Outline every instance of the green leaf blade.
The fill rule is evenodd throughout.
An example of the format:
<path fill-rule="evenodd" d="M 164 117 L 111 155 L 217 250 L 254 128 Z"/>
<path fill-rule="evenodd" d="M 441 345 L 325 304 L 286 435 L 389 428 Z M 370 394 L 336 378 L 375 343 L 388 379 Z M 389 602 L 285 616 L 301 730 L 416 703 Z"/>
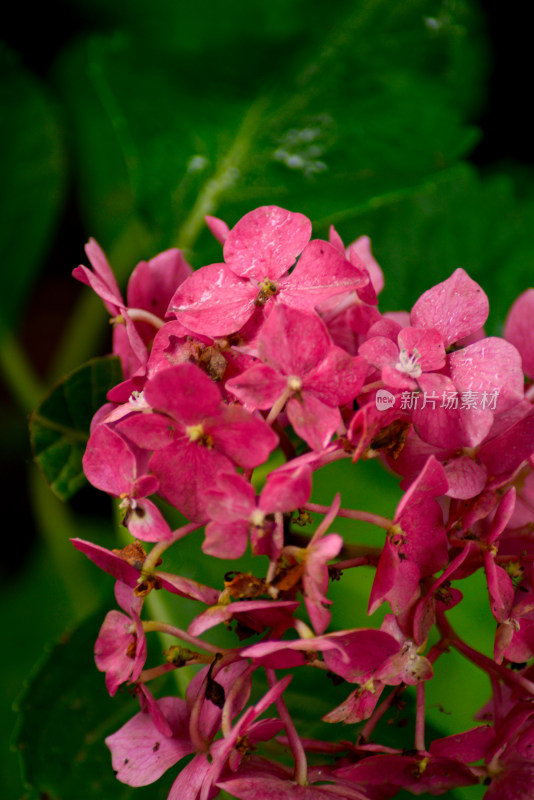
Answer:
<path fill-rule="evenodd" d="M 115 357 L 105 357 L 92 360 L 68 375 L 55 386 L 30 417 L 30 431 L 34 456 L 52 490 L 63 500 L 70 498 L 86 482 L 82 466 L 82 459 L 88 438 L 92 417 L 105 402 L 107 392 L 123 378 L 119 360 Z"/>

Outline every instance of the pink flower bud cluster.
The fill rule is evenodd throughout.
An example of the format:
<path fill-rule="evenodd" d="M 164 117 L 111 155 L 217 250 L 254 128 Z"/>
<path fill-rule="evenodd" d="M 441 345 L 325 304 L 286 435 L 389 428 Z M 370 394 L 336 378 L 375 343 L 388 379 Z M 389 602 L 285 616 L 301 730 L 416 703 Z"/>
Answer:
<path fill-rule="evenodd" d="M 90 483 L 118 499 L 132 540 L 123 550 L 111 550 L 77 539 L 74 545 L 115 578 L 118 609 L 108 612 L 94 649 L 110 695 L 127 683 L 137 692 L 142 710 L 107 740 L 117 778 L 132 787 L 150 784 L 171 768 L 176 774 L 168 799 L 210 800 L 221 790 L 244 800 L 334 800 L 385 800 L 404 790 L 435 795 L 457 787 L 486 783 L 486 800 L 530 798 L 534 779 L 534 664 L 534 531 L 534 290 L 530 289 L 513 304 L 502 338 L 484 336 L 489 301 L 481 288 L 461 268 L 422 295 L 409 312 L 381 313 L 376 299 L 385 282 L 365 236 L 346 248 L 334 228 L 328 241 L 311 239 L 311 222 L 301 214 L 270 206 L 251 211 L 230 230 L 220 219 L 206 220 L 223 247 L 223 260 L 192 272 L 178 250 L 170 250 L 134 268 L 124 301 L 103 252 L 93 240 L 86 249 L 93 270 L 79 266 L 74 275 L 97 291 L 115 321 L 113 351 L 120 356 L 126 380 L 109 393 L 109 402 L 95 416 L 83 466 Z M 425 686 L 453 647 L 489 676 L 494 694 L 472 729 L 430 742 L 425 726 Z M 329 507 L 310 502 L 311 490 L 326 464 L 343 458 L 347 464 L 376 457 L 402 478 L 403 494 L 393 518 L 343 506 L 337 494 Z M 345 700 L 322 718 L 339 729 L 326 741 L 312 739 L 294 723 L 287 687 L 309 670 L 346 684 Z M 462 601 L 461 580 L 484 569 L 496 634 L 492 656 L 477 651 L 455 633 L 446 614 Z M 202 552 L 223 560 L 258 555 L 256 571 L 227 573 L 215 587 L 164 570 L 165 552 L 180 538 L 202 535 Z M 380 628 L 330 629 L 336 613 L 328 596 L 331 579 L 350 580 L 363 566 L 375 569 L 368 611 L 390 604 Z M 399 750 L 372 740 L 376 724 L 399 700 L 406 687 L 416 687 L 415 739 Z M 195 600 L 199 610 L 186 630 L 144 616 L 145 598 L 155 591 Z M 382 548 L 355 547 L 331 530 L 339 516 L 373 523 L 386 532 Z M 198 664 L 184 697 L 155 697 L 147 685 L 160 674 Z M 174 635 L 177 644 L 147 667 L 147 635 L 158 631 Z M 204 635 L 214 627 L 233 623 L 237 635 L 233 647 L 217 647 Z M 176 507 L 189 522 L 172 531 L 153 495 Z M 305 535 L 312 512 L 323 517 L 314 533 Z M 363 723 L 351 738 L 348 724 Z M 267 753 L 286 752 L 279 762 Z"/>

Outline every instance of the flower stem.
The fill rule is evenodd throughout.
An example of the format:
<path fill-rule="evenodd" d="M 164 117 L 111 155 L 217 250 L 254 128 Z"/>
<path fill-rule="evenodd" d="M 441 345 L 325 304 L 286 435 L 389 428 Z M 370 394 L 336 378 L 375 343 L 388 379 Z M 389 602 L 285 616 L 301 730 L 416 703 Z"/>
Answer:
<path fill-rule="evenodd" d="M 437 625 L 443 637 L 453 646 L 469 660 L 476 665 L 490 676 L 495 675 L 499 677 L 512 688 L 519 688 L 531 695 L 534 695 L 534 683 L 520 675 L 513 672 L 504 666 L 496 663 L 488 657 L 472 648 L 464 642 L 460 638 L 454 631 L 445 617 L 444 612 L 438 612 Z"/>
<path fill-rule="evenodd" d="M 419 682 L 416 687 L 416 711 L 415 734 L 415 740 L 414 747 L 420 752 L 425 751 L 425 686 L 424 682 Z"/>
<path fill-rule="evenodd" d="M 223 648 L 221 648 L 204 641 L 168 623 L 162 622 L 154 620 L 143 621 L 143 628 L 146 633 L 155 631 L 168 634 L 196 647 L 201 650 L 215 654 L 228 652 Z"/>
<path fill-rule="evenodd" d="M 158 330 L 166 323 L 163 320 L 152 313 L 143 309 L 135 308 L 128 308 L 127 312 L 130 319 L 135 322 L 144 322 L 151 325 Z"/>
<path fill-rule="evenodd" d="M 271 426 L 277 418 L 280 413 L 283 409 L 287 401 L 290 397 L 292 393 L 288 387 L 279 397 L 275 402 L 272 407 L 266 419 L 266 423 Z"/>
<path fill-rule="evenodd" d="M 169 547 L 182 538 L 203 526 L 199 523 L 192 522 L 185 525 L 173 532 L 172 538 L 167 540 L 161 541 L 154 545 L 143 564 L 143 571 L 147 573 L 151 572 L 155 567 L 160 557 Z"/>
<path fill-rule="evenodd" d="M 303 786 L 307 785 L 307 765 L 306 754 L 301 740 L 298 734 L 283 698 L 280 696 L 275 702 L 280 718 L 284 725 L 295 762 L 294 778 L 297 783 Z M 275 670 L 266 668 L 266 674 L 271 689 L 277 682 Z"/>
<path fill-rule="evenodd" d="M 401 684 L 395 688 L 375 710 L 371 716 L 367 721 L 361 731 L 358 738 L 358 743 L 364 743 L 368 741 L 375 727 L 383 716 L 396 701 L 399 696 L 405 689 L 405 684 Z"/>
<path fill-rule="evenodd" d="M 347 518 L 370 523 L 387 530 L 393 525 L 393 521 L 384 517 L 369 512 L 347 509 L 339 509 L 336 516 Z M 310 512 L 325 514 L 330 511 L 330 507 L 313 503 L 308 503 L 303 507 Z"/>

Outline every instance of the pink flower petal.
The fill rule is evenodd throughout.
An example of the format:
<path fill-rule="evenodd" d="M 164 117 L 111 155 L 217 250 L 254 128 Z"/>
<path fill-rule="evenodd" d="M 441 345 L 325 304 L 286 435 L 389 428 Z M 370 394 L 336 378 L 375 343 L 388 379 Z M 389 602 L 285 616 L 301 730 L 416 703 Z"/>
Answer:
<path fill-rule="evenodd" d="M 287 387 L 287 379 L 273 368 L 265 364 L 256 364 L 240 375 L 227 381 L 224 387 L 251 410 L 271 408 Z"/>
<path fill-rule="evenodd" d="M 300 400 L 292 398 L 287 402 L 286 410 L 291 424 L 296 433 L 315 450 L 321 450 L 327 446 L 341 422 L 341 415 L 338 408 L 331 408 L 323 403 L 310 392 L 305 392 Z"/>
<path fill-rule="evenodd" d="M 258 507 L 266 513 L 285 512 L 293 510 L 308 502 L 311 491 L 311 470 L 306 464 L 293 470 L 274 471 L 269 475 L 258 502 Z"/>
<path fill-rule="evenodd" d="M 197 442 L 177 442 L 170 446 L 155 452 L 150 463 L 151 470 L 160 482 L 160 494 L 191 521 L 204 521 L 206 517 L 203 495 L 205 487 L 214 484 L 219 473 L 232 471 L 232 462 L 215 448 L 210 449 Z"/>
<path fill-rule="evenodd" d="M 213 440 L 213 447 L 218 449 L 230 458 L 238 465 L 247 469 L 251 469 L 265 462 L 278 443 L 278 437 L 270 427 L 260 417 L 249 414 L 246 410 L 237 405 L 222 406 L 220 415 L 206 423 L 206 430 L 211 436 Z"/>
<path fill-rule="evenodd" d="M 356 290 L 368 281 L 368 277 L 348 261 L 330 243 L 320 240 L 312 240 L 305 249 L 292 273 L 279 284 L 280 292 L 283 302 L 288 305 L 304 310 L 311 310 L 322 301 L 339 294 Z"/>
<path fill-rule="evenodd" d="M 176 314 L 177 319 L 187 328 L 197 333 L 212 336 L 224 336 L 239 330 L 251 316 L 255 308 L 254 302 L 259 290 L 248 281 L 239 277 L 224 264 L 213 264 L 199 269 L 183 282 L 174 295 L 168 309 Z"/>
<path fill-rule="evenodd" d="M 117 497 L 123 494 L 130 494 L 136 475 L 136 457 L 123 438 L 103 423 L 96 428 L 89 439 L 83 459 L 83 467 L 85 475 L 93 486 Z"/>
<path fill-rule="evenodd" d="M 235 520 L 231 522 L 226 522 L 212 521 L 206 526 L 205 537 L 202 547 L 202 551 L 207 554 L 222 559 L 234 559 L 239 558 L 245 553 L 248 543 L 249 523 L 245 520 Z"/>
<path fill-rule="evenodd" d="M 311 223 L 303 214 L 291 212 L 276 206 L 263 206 L 248 213 L 231 229 L 225 241 L 223 250 L 225 262 L 236 275 L 263 281 L 266 277 L 276 281 L 291 267 L 310 239 L 311 233 Z"/>
<path fill-rule="evenodd" d="M 444 468 L 447 481 L 449 485 L 447 492 L 447 496 L 457 499 L 469 499 L 481 493 L 485 486 L 487 478 L 487 472 L 484 467 L 476 463 L 473 459 L 466 455 L 462 455 L 444 462 Z"/>
<path fill-rule="evenodd" d="M 452 380 L 460 392 L 476 392 L 479 396 L 479 406 L 484 400 L 484 392 L 488 395 L 485 405 L 492 408 L 489 404 L 492 395 L 497 392 L 496 413 L 503 413 L 523 399 L 523 376 L 520 356 L 515 347 L 504 340 L 496 337 L 488 337 L 453 353 L 449 356 L 450 374 Z"/>
<path fill-rule="evenodd" d="M 510 309 L 505 325 L 504 332 L 505 338 L 515 346 L 519 352 L 522 360 L 522 369 L 529 378 L 534 379 L 534 327 L 532 323 L 534 316 L 534 289 L 530 288 L 518 297 Z"/>
<path fill-rule="evenodd" d="M 285 375 L 303 376 L 320 361 L 331 344 L 330 338 L 325 325 L 315 312 L 303 311 L 279 303 L 273 310 L 262 328 L 258 338 L 258 348 L 261 359 Z"/>
<path fill-rule="evenodd" d="M 489 303 L 487 297 L 479 285 L 469 277 L 463 269 L 459 268 L 448 279 L 426 291 L 418 300 L 412 308 L 410 319 L 413 327 L 432 328 L 437 329 L 443 338 L 446 347 L 476 331 L 483 326 L 487 318 L 489 310 Z"/>
<path fill-rule="evenodd" d="M 147 712 L 138 713 L 115 733 L 105 739 L 106 743 L 111 751 L 113 768 L 116 772 L 118 780 L 131 786 L 144 786 L 153 783 L 171 767 L 194 750 L 189 738 L 188 725 L 188 716 L 185 701 L 172 697 L 166 697 L 158 700 L 158 706 L 174 732 L 172 738 L 162 735 Z"/>
<path fill-rule="evenodd" d="M 157 542 L 172 539 L 172 532 L 170 527 L 157 507 L 152 501 L 144 499 L 136 502 L 136 506 L 129 509 L 125 518 L 124 523 L 133 537 L 148 542 Z"/>
<path fill-rule="evenodd" d="M 210 415 L 217 414 L 222 398 L 219 390 L 215 383 L 195 364 L 184 363 L 159 372 L 147 382 L 144 392 L 147 403 L 154 409 L 168 413 L 185 425 L 194 425 L 201 422 Z"/>

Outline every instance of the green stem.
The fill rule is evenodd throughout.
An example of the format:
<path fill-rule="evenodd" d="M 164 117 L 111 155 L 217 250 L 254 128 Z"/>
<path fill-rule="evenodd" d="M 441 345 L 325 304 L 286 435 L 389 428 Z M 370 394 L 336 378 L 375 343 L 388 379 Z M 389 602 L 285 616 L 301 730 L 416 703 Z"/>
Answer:
<path fill-rule="evenodd" d="M 73 612 L 73 620 L 79 621 L 94 611 L 98 601 L 98 594 L 95 590 L 95 586 L 88 573 L 81 564 L 78 554 L 68 540 L 77 533 L 77 525 L 68 506 L 57 498 L 52 492 L 37 468 L 32 466 L 29 475 L 29 484 L 35 516 L 48 549 L 51 554 L 58 573 L 65 587 L 69 600 L 69 605 Z"/>
<path fill-rule="evenodd" d="M 11 333 L 7 333 L 0 341 L 0 366 L 5 383 L 24 412 L 29 413 L 38 405 L 46 391 L 16 337 Z"/>
<path fill-rule="evenodd" d="M 225 191 L 234 185 L 240 176 L 240 170 L 257 133 L 265 106 L 266 102 L 263 98 L 254 103 L 244 117 L 243 121 L 236 135 L 233 145 L 222 160 L 214 175 L 205 185 L 188 217 L 182 226 L 176 238 L 175 246 L 181 249 L 191 249 L 205 223 L 204 219 L 206 215 L 212 214 L 216 211 L 219 198 Z"/>
<path fill-rule="evenodd" d="M 157 623 L 145 622 L 146 630 L 156 630 L 163 650 L 175 644 L 176 633 L 172 634 L 171 630 L 177 630 L 174 625 L 175 621 L 172 611 L 169 605 L 167 596 L 160 591 L 152 591 L 145 597 L 144 606 L 148 615 Z M 173 677 L 179 693 L 183 697 L 188 686 L 194 675 L 194 670 L 190 667 L 185 666 L 173 671 Z M 131 544 L 132 538 L 128 532 L 119 522 L 120 511 L 117 505 L 115 511 L 118 533 L 121 544 Z M 182 639 L 193 644 L 197 642 L 190 637 Z M 165 633 L 165 628 L 169 629 L 169 633 Z"/>

